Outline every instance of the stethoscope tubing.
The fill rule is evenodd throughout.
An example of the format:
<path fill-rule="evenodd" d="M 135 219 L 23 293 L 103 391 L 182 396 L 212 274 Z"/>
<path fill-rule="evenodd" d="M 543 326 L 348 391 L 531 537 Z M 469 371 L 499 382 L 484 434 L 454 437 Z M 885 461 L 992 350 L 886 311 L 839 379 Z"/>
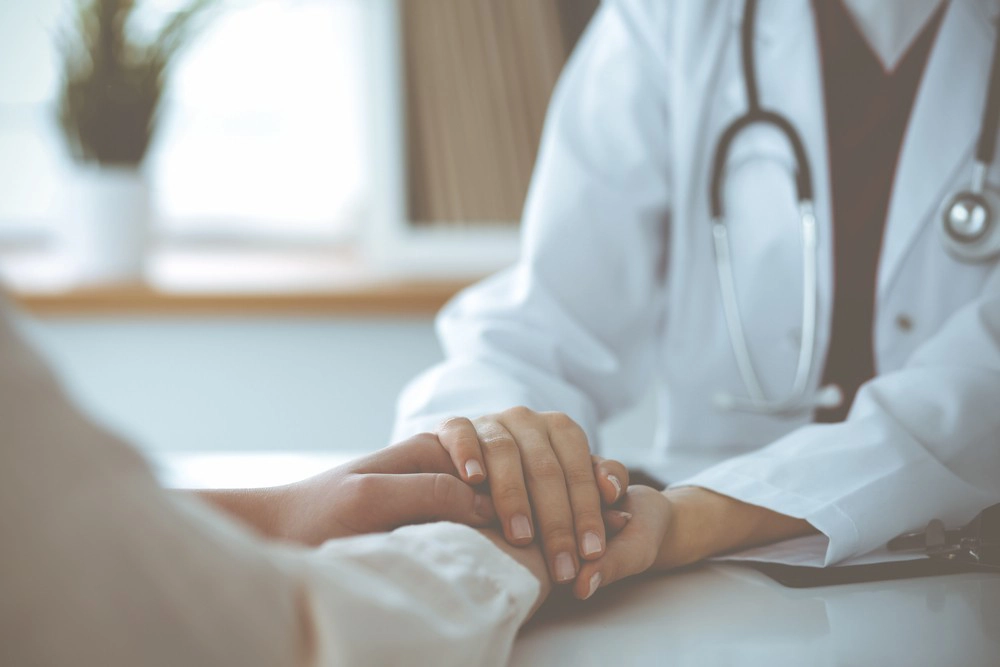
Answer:
<path fill-rule="evenodd" d="M 741 28 L 741 63 L 748 106 L 747 111 L 729 124 L 721 134 L 714 149 L 709 190 L 709 204 L 714 253 L 723 311 L 738 370 L 749 398 L 720 394 L 716 401 L 721 407 L 770 414 L 791 414 L 840 404 L 840 390 L 834 386 L 822 387 L 810 398 L 808 391 L 817 346 L 818 312 L 818 236 L 813 204 L 812 171 L 804 143 L 796 129 L 785 116 L 761 107 L 754 51 L 754 35 L 758 0 L 746 0 Z M 803 256 L 803 291 L 801 337 L 794 379 L 788 398 L 770 401 L 764 392 L 750 355 L 736 292 L 731 249 L 723 194 L 728 156 L 734 142 L 741 132 L 754 125 L 772 126 L 785 137 L 794 152 L 796 193 L 799 204 Z M 1000 38 L 994 42 L 987 98 L 984 105 L 970 188 L 957 193 L 945 207 L 941 220 L 949 251 L 963 261 L 983 261 L 1000 253 L 1000 235 L 993 211 L 985 195 L 986 174 L 993 161 L 1000 118 L 1000 42 Z M 957 206 L 977 206 L 986 219 L 986 229 L 979 237 L 963 236 L 953 225 L 951 211 Z M 983 238 L 991 234 L 983 252 Z"/>

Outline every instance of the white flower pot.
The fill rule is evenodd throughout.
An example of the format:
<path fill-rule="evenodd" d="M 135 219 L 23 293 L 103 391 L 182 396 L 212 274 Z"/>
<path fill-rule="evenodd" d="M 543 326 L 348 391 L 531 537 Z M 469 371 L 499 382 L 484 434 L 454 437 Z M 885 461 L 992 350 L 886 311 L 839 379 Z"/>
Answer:
<path fill-rule="evenodd" d="M 95 166 L 88 166 L 78 168 L 68 201 L 65 223 L 73 228 L 69 236 L 73 240 L 72 252 L 76 259 L 80 284 L 107 284 L 136 283 L 142 280 L 148 244 L 150 221 L 149 187 L 139 168 Z"/>

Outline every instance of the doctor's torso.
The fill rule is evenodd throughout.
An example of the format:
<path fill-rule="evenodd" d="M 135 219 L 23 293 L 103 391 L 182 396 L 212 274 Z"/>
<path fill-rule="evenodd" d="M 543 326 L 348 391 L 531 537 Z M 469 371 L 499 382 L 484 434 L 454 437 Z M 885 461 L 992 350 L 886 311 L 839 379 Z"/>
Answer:
<path fill-rule="evenodd" d="M 694 459 L 699 468 L 797 433 L 814 419 L 811 413 L 777 416 L 720 409 L 715 399 L 721 392 L 746 397 L 722 303 L 709 204 L 713 152 L 725 128 L 748 109 L 739 48 L 744 0 L 605 0 L 568 63 L 553 95 L 523 216 L 523 253 L 516 267 L 467 290 L 442 311 L 437 324 L 446 359 L 410 384 L 400 399 L 397 438 L 430 428 L 449 415 L 479 416 L 519 405 L 568 413 L 596 441 L 600 424 L 640 401 L 650 386 L 655 386 L 658 416 L 654 453 Z M 946 252 L 935 222 L 941 202 L 970 185 L 975 141 L 987 92 L 998 4 L 991 0 L 954 0 L 945 6 L 919 82 L 899 148 L 876 266 L 871 279 L 874 302 L 870 338 L 876 379 L 861 392 L 893 386 L 895 406 L 926 405 L 928 387 L 899 392 L 910 377 L 934 387 L 935 410 L 950 420 L 971 405 L 967 381 L 959 370 L 983 366 L 983 336 L 995 326 L 978 313 L 992 311 L 1000 286 L 998 262 L 964 263 Z M 803 326 L 804 256 L 792 150 L 783 135 L 763 126 L 743 131 L 729 149 L 723 190 L 735 295 L 750 358 L 767 397 L 787 396 L 795 378 Z M 830 344 L 835 285 L 830 161 L 821 53 L 811 0 L 760 0 L 753 43 L 761 107 L 783 115 L 800 135 L 812 175 L 818 245 L 816 338 L 808 391 L 819 386 Z M 908 373 L 932 345 L 935 359 L 948 352 L 940 368 Z M 884 414 L 864 431 L 873 442 L 882 439 L 890 421 Z M 979 437 L 980 423 L 953 424 L 960 437 Z M 990 166 L 986 187 L 1000 190 L 1000 167 Z M 855 404 L 871 412 L 881 399 L 875 396 Z M 607 442 L 602 452 L 614 456 L 619 443 Z M 904 414 L 908 426 L 924 419 Z"/>
<path fill-rule="evenodd" d="M 727 331 L 714 260 L 708 202 L 711 153 L 723 129 L 748 106 L 739 55 L 743 1 L 727 3 L 680 2 L 649 9 L 663 33 L 663 80 L 667 108 L 670 209 L 665 228 L 664 310 L 659 338 L 658 386 L 661 417 L 658 444 L 676 450 L 710 447 L 725 455 L 759 447 L 812 420 L 809 414 L 779 417 L 719 410 L 711 399 L 721 391 L 745 396 Z M 935 223 L 942 200 L 969 185 L 974 144 L 987 87 L 994 36 L 992 3 L 959 0 L 946 7 L 916 94 L 897 163 L 878 263 L 872 336 L 876 374 L 887 373 L 903 366 L 920 345 L 938 332 L 951 315 L 980 294 L 996 270 L 996 261 L 977 264 L 958 262 L 942 248 Z M 728 157 L 724 192 L 738 305 L 751 357 L 766 395 L 779 396 L 789 391 L 795 372 L 802 326 L 803 255 L 792 149 L 778 131 L 764 127 L 747 129 L 734 144 Z M 818 235 L 818 330 L 811 389 L 818 387 L 830 339 L 834 291 L 830 173 L 821 58 L 810 1 L 761 1 L 754 44 L 762 106 L 788 118 L 801 135 L 813 174 Z M 1000 188 L 1000 168 L 989 169 L 988 184 Z"/>

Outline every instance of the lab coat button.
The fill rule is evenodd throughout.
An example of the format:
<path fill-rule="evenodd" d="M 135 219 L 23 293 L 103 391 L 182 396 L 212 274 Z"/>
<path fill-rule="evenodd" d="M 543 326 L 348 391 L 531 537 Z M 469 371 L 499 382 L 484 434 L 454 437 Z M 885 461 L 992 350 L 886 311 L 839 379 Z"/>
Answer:
<path fill-rule="evenodd" d="M 897 329 L 903 332 L 910 332 L 913 328 L 914 324 L 911 318 L 906 313 L 902 313 L 896 316 L 895 322 Z"/>

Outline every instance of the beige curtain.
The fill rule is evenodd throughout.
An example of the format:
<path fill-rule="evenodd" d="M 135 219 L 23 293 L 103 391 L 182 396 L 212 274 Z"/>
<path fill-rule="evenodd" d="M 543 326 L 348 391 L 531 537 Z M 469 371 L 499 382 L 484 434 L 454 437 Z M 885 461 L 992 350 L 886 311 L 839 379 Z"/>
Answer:
<path fill-rule="evenodd" d="M 417 224 L 439 223 L 514 222 L 519 220 L 551 91 L 566 59 L 598 0 L 400 0 L 404 45 L 407 110 L 407 152 L 410 219 Z"/>

